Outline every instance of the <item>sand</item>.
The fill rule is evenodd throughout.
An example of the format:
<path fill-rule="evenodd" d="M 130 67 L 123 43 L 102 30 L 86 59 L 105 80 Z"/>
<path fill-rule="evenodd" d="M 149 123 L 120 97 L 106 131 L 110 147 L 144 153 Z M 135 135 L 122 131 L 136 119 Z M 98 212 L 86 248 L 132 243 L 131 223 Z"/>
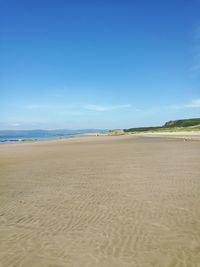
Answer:
<path fill-rule="evenodd" d="M 200 266 L 200 141 L 186 141 L 175 139 L 127 136 L 111 137 L 107 136 L 95 137 L 74 138 L 66 140 L 57 140 L 0 145 L 0 267 L 7 267 L 110 267 L 195 267 Z"/>
<path fill-rule="evenodd" d="M 162 137 L 175 138 L 179 138 L 187 140 L 200 140 L 200 131 L 175 131 L 173 132 L 162 131 L 158 132 L 149 132 L 137 133 L 137 136 L 160 137 L 158 136 Z"/>

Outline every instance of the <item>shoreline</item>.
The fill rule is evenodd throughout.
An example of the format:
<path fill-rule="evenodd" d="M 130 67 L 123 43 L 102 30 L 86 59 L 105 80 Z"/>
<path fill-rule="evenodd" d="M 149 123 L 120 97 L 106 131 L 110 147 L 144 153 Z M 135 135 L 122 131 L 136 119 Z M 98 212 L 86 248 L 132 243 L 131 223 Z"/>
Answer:
<path fill-rule="evenodd" d="M 101 139 L 101 138 L 105 138 L 109 140 L 113 137 L 121 139 L 131 137 L 142 137 L 173 138 L 189 140 L 191 140 L 200 141 L 200 131 L 192 132 L 183 131 L 181 132 L 156 132 L 128 133 L 120 134 L 92 133 L 80 134 L 62 137 L 34 139 L 20 139 L 12 141 L 10 141 L 0 142 L 0 145 L 29 144 L 45 142 L 55 142 L 71 140 L 79 141 L 83 140 L 87 138 L 93 138 L 97 141 Z"/>
<path fill-rule="evenodd" d="M 48 141 L 68 139 L 79 137 L 83 137 L 86 135 L 82 134 L 76 134 L 76 135 L 60 136 L 50 137 L 44 138 L 46 137 L 42 138 L 19 138 L 7 140 L 0 141 L 0 145 L 3 144 L 9 144 L 24 143 L 28 143 L 42 141 Z M 92 136 L 92 134 L 90 135 L 88 134 L 87 136 Z"/>

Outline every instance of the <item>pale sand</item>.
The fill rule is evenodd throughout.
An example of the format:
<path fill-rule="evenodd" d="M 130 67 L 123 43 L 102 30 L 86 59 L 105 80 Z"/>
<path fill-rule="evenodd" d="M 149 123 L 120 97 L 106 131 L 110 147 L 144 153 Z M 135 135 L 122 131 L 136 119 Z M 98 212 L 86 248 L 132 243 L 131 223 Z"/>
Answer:
<path fill-rule="evenodd" d="M 195 267 L 200 266 L 200 141 L 194 141 L 184 142 L 180 139 L 152 138 L 129 136 L 112 137 L 104 136 L 79 138 L 4 145 L 0 145 L 0 266 L 5 267 L 121 267 Z"/>
<path fill-rule="evenodd" d="M 200 131 L 176 131 L 172 132 L 162 131 L 164 132 L 160 131 L 162 132 L 154 132 L 138 133 L 135 135 L 140 136 L 149 136 L 156 137 L 160 136 L 164 137 L 179 138 L 180 138 L 188 140 L 200 140 Z"/>

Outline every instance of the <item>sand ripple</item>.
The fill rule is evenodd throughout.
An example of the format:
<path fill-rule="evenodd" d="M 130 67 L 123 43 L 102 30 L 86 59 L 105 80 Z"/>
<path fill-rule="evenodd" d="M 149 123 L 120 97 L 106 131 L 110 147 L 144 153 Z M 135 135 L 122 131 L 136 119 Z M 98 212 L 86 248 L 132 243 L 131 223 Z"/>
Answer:
<path fill-rule="evenodd" d="M 57 267 L 68 266 L 77 267 L 81 266 L 90 267 L 200 267 L 200 261 L 200 142 L 195 141 L 187 142 L 176 140 L 144 138 L 106 137 L 94 137 L 76 141 L 41 142 L 40 143 L 0 146 L 0 203 L 0 267 Z"/>

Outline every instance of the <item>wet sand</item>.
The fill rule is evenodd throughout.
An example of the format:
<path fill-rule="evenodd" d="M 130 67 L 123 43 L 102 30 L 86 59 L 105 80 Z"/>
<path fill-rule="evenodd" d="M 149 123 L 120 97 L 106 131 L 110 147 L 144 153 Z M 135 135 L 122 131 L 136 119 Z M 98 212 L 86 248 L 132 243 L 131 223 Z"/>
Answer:
<path fill-rule="evenodd" d="M 113 137 L 107 136 L 99 136 L 35 142 L 31 142 L 16 144 L 5 144 L 0 146 L 0 267 L 7 267 L 134 267 L 200 267 L 200 141 L 185 141 L 179 139 L 126 136 Z"/>

